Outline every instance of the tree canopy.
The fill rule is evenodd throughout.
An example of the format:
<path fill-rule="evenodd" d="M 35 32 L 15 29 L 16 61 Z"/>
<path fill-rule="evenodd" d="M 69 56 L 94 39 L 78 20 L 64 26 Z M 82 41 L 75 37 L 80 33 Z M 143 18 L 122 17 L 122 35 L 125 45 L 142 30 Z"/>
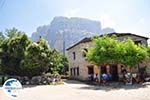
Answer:
<path fill-rule="evenodd" d="M 8 29 L 4 32 L 1 32 L 0 35 L 0 42 L 1 40 L 0 49 L 0 57 L 1 63 L 0 61 L 1 66 L 0 66 L 3 73 L 5 74 L 12 75 L 16 75 L 27 76 L 31 77 L 36 75 L 40 75 L 44 73 L 51 72 L 52 74 L 55 73 L 60 73 L 64 66 L 65 66 L 64 63 L 67 63 L 67 60 L 64 60 L 65 56 L 60 53 L 56 50 L 52 48 L 50 48 L 47 42 L 44 38 L 40 37 L 38 41 L 36 42 L 32 42 L 25 33 L 17 30 L 18 29 L 12 28 L 14 29 Z"/>
<path fill-rule="evenodd" d="M 150 45 L 148 48 L 148 54 L 150 58 Z"/>
<path fill-rule="evenodd" d="M 115 63 L 119 63 L 127 65 L 131 67 L 135 65 L 146 58 L 148 54 L 147 52 L 147 48 L 145 46 L 138 44 L 140 45 L 136 45 L 133 41 L 132 39 L 128 38 L 128 39 L 123 41 L 119 41 L 116 37 L 117 36 L 110 36 L 104 35 L 106 36 L 99 37 L 95 37 L 91 40 L 95 43 L 95 45 L 91 47 L 87 47 L 88 50 L 87 55 L 87 60 L 92 63 L 97 64 L 102 64 Z"/>

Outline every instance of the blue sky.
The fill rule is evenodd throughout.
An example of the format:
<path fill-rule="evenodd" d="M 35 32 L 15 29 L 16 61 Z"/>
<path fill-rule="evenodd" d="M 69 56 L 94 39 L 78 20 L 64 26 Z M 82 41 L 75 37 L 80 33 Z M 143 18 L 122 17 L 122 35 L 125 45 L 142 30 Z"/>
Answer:
<path fill-rule="evenodd" d="M 102 27 L 110 27 L 114 28 L 117 32 L 130 32 L 150 37 L 150 9 L 149 4 L 150 6 L 150 0 L 0 0 L 0 31 L 4 31 L 6 28 L 10 28 L 15 27 L 25 32 L 30 36 L 31 36 L 32 32 L 36 31 L 37 26 L 45 25 L 49 24 L 53 18 L 53 17 L 57 16 L 76 17 L 81 17 L 101 21 Z"/>

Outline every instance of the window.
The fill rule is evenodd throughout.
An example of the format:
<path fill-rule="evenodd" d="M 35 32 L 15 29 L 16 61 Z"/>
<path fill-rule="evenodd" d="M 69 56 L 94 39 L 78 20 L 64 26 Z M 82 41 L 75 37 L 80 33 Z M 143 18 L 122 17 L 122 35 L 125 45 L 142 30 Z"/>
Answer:
<path fill-rule="evenodd" d="M 71 76 L 73 75 L 72 72 L 73 72 L 72 68 L 70 68 L 70 72 Z"/>
<path fill-rule="evenodd" d="M 85 57 L 86 57 L 86 53 L 89 51 L 85 48 L 83 50 L 82 56 Z"/>
<path fill-rule="evenodd" d="M 75 61 L 76 57 L 75 52 L 73 52 L 73 58 Z"/>
<path fill-rule="evenodd" d="M 79 75 L 79 67 L 77 67 L 77 75 Z"/>
<path fill-rule="evenodd" d="M 73 67 L 75 68 L 70 68 L 70 72 L 71 76 L 74 76 L 79 75 L 79 67 Z"/>
<path fill-rule="evenodd" d="M 141 44 L 143 43 L 139 40 L 140 41 L 134 41 L 134 42 L 136 45 Z"/>
<path fill-rule="evenodd" d="M 76 68 L 73 68 L 74 73 L 74 77 L 76 74 Z"/>

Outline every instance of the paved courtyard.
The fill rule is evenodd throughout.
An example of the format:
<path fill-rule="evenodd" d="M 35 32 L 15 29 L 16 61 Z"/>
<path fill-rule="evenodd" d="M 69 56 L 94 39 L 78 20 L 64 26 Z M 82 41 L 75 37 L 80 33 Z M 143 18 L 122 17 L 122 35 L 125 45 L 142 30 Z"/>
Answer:
<path fill-rule="evenodd" d="M 108 87 L 87 85 L 83 83 L 77 81 L 69 80 L 70 81 L 66 81 L 64 85 L 50 86 L 51 85 L 41 86 L 36 86 L 24 87 L 24 88 L 17 99 L 14 100 L 150 100 L 150 85 L 142 86 L 128 86 L 118 87 L 120 86 L 114 87 Z M 0 90 L 0 100 L 12 100 L 4 94 L 2 90 Z M 149 84 L 148 82 L 147 84 Z"/>

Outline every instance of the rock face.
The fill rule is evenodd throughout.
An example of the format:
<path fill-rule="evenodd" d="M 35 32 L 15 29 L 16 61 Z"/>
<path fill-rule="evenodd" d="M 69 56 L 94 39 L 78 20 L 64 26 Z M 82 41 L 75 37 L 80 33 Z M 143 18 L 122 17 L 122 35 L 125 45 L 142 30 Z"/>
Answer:
<path fill-rule="evenodd" d="M 64 17 L 55 17 L 49 25 L 46 25 L 38 27 L 36 32 L 33 33 L 31 37 L 32 40 L 35 41 L 41 36 L 45 38 L 47 40 L 51 47 L 55 48 L 60 51 L 62 52 L 63 51 L 71 45 L 77 42 L 83 38 L 85 37 L 89 37 L 94 35 L 99 34 L 105 33 L 114 32 L 114 29 L 110 28 L 101 29 L 101 24 L 100 22 L 87 19 L 74 17 L 70 18 Z"/>

